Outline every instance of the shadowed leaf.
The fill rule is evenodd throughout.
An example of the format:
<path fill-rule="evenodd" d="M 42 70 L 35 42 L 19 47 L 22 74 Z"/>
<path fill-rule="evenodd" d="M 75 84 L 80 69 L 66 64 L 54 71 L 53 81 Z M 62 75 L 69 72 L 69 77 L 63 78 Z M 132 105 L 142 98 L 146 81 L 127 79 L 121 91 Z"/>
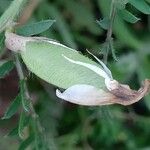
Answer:
<path fill-rule="evenodd" d="M 47 30 L 52 26 L 55 21 L 56 20 L 44 20 L 42 21 L 26 25 L 23 26 L 17 29 L 17 33 L 25 36 L 30 36 L 39 34 Z"/>
<path fill-rule="evenodd" d="M 13 61 L 8 61 L 4 63 L 0 66 L 0 79 L 4 77 L 14 68 L 14 64 Z"/>
<path fill-rule="evenodd" d="M 110 24 L 110 20 L 106 18 L 103 19 L 102 18 L 99 22 L 97 19 L 97 23 L 101 26 L 100 27 L 106 30 L 109 28 Z"/>
<path fill-rule="evenodd" d="M 33 142 L 34 138 L 34 136 L 30 136 L 22 142 L 19 147 L 18 150 L 26 150 L 27 147 Z"/>
<path fill-rule="evenodd" d="M 150 6 L 143 0 L 131 0 L 129 1 L 130 3 L 131 4 L 137 9 L 145 14 L 150 14 Z"/>
<path fill-rule="evenodd" d="M 21 102 L 21 100 L 20 93 L 10 105 L 5 113 L 3 118 L 1 119 L 8 119 L 12 117 L 18 110 L 20 106 Z"/>
<path fill-rule="evenodd" d="M 22 105 L 25 111 L 28 112 L 30 111 L 30 102 L 25 96 L 25 81 L 23 80 L 20 81 L 20 85 L 21 99 Z"/>
<path fill-rule="evenodd" d="M 130 23 L 135 23 L 141 19 L 139 18 L 138 18 L 128 11 L 124 9 L 125 10 L 120 10 L 118 14 L 122 17 L 120 18 L 122 18 L 126 21 Z"/>
<path fill-rule="evenodd" d="M 21 139 L 23 139 L 25 135 L 24 134 L 23 130 L 25 126 L 26 118 L 27 118 L 24 111 L 22 111 L 21 114 L 19 122 L 18 130 L 18 134 Z"/>

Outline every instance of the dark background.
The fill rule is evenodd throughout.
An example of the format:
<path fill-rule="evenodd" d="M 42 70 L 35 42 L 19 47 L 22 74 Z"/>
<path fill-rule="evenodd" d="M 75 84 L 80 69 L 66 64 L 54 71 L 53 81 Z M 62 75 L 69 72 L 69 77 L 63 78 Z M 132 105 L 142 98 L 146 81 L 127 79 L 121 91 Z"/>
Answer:
<path fill-rule="evenodd" d="M 94 107 L 85 107 L 71 104 L 58 99 L 55 95 L 55 91 L 56 87 L 46 83 L 38 78 L 33 74 L 27 74 L 28 80 L 28 85 L 35 107 L 37 113 L 39 114 L 41 123 L 45 130 L 44 132 L 51 147 L 51 149 L 70 150 L 79 150 L 83 149 L 87 150 L 114 149 L 126 150 L 131 149 L 150 150 L 150 117 L 150 96 L 145 97 L 144 99 L 135 104 L 126 107 L 118 105 Z M 95 21 L 109 15 L 110 9 L 110 0 L 63 0 L 43 0 L 39 3 L 35 0 L 33 0 L 31 5 L 25 11 L 19 22 L 23 24 L 40 21 L 46 19 L 55 19 L 56 23 L 47 31 L 40 35 L 55 39 L 68 46 L 79 50 L 84 54 L 86 54 L 86 49 L 88 49 L 94 54 L 100 58 L 102 58 L 102 47 L 106 37 L 106 31 L 101 28 Z M 110 52 L 108 59 L 108 65 L 113 74 L 113 77 L 122 83 L 129 84 L 132 88 L 137 89 L 139 88 L 142 81 L 146 78 L 150 78 L 150 16 L 143 14 L 127 3 L 127 9 L 129 10 L 141 19 L 141 20 L 134 24 L 130 24 L 119 18 L 119 21 L 114 22 L 113 34 L 115 51 L 118 61 L 114 61 Z M 0 80 L 0 116 L 2 117 L 10 102 L 14 99 L 18 92 L 18 78 L 15 68 L 8 76 Z M 0 149 L 7 150 L 15 150 L 18 146 L 18 140 L 14 137 L 3 138 L 4 135 L 18 123 L 18 114 L 10 120 L 0 121 Z M 0 0 L 0 13 L 2 14 L 11 1 L 9 0 Z M 2 46 L 0 53 L 0 59 L 11 57 L 11 53 L 3 47 Z"/>

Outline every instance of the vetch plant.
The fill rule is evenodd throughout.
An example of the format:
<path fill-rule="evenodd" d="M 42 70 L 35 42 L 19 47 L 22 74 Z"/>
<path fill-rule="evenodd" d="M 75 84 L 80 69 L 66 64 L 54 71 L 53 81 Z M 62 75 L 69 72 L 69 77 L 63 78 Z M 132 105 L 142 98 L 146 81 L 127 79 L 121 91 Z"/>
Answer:
<path fill-rule="evenodd" d="M 28 89 L 21 61 L 26 65 L 27 69 L 43 80 L 50 84 L 57 86 L 56 96 L 61 99 L 75 104 L 87 106 L 98 106 L 115 104 L 130 105 L 142 99 L 150 90 L 150 80 L 146 78 L 139 90 L 132 90 L 128 85 L 119 83 L 109 68 L 106 66 L 109 53 L 111 50 L 114 60 L 117 60 L 113 43 L 113 39 L 112 35 L 113 25 L 115 21 L 115 17 L 120 17 L 131 24 L 141 20 L 126 9 L 127 4 L 133 5 L 137 9 L 146 14 L 150 14 L 149 5 L 144 1 L 126 0 L 124 1 L 112 0 L 110 14 L 108 18 L 104 18 L 97 22 L 103 30 L 107 30 L 107 36 L 103 47 L 104 55 L 104 63 L 89 51 L 86 51 L 94 58 L 91 59 L 74 49 L 46 37 L 34 36 L 43 32 L 51 27 L 55 20 L 46 20 L 36 23 L 32 23 L 18 28 L 16 20 L 24 5 L 29 2 L 26 0 L 14 0 L 9 7 L 0 18 L 0 33 L 4 31 L 6 48 L 12 51 L 12 53 L 15 57 L 15 63 L 12 61 L 5 61 L 0 64 L 0 78 L 2 78 L 10 72 L 14 68 L 14 64 L 16 64 L 16 68 L 20 79 L 19 85 L 20 89 L 19 93 L 6 111 L 2 119 L 10 119 L 21 107 L 21 114 L 18 125 L 11 134 L 17 131 L 17 133 L 22 140 L 22 144 L 20 145 L 20 149 L 25 148 L 31 143 L 34 142 L 35 144 L 34 148 L 37 149 L 42 148 L 47 149 L 42 127 L 37 114 L 34 109 Z M 34 130 L 28 133 L 27 138 L 25 135 L 25 126 Z"/>

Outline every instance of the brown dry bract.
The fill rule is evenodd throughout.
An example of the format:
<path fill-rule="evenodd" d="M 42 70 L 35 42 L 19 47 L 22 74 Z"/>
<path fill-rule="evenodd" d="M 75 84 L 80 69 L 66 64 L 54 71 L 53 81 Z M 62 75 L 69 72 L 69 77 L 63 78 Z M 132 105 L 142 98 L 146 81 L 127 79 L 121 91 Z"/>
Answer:
<path fill-rule="evenodd" d="M 115 103 L 123 105 L 130 105 L 138 101 L 150 92 L 150 80 L 146 79 L 143 83 L 141 88 L 138 91 L 130 89 L 131 88 L 127 85 L 121 84 L 119 83 L 115 80 L 113 80 L 112 86 L 114 87 L 111 91 L 110 89 L 110 93 L 112 93 L 114 97 L 113 98 L 111 101 L 113 102 L 111 103 Z"/>

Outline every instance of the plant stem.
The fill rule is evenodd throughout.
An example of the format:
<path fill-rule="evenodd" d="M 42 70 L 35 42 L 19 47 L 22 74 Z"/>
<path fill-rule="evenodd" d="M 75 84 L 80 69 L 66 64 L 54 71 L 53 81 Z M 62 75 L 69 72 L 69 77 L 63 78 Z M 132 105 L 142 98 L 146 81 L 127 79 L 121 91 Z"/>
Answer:
<path fill-rule="evenodd" d="M 104 61 L 106 65 L 107 63 L 107 61 L 110 48 L 110 44 L 112 39 L 112 32 L 113 24 L 115 17 L 116 11 L 115 0 L 112 0 L 111 4 L 111 8 L 109 17 L 110 21 L 109 27 L 107 31 L 107 36 L 105 41 L 106 43 L 106 52 L 104 56 Z"/>
<path fill-rule="evenodd" d="M 23 71 L 22 66 L 20 62 L 18 54 L 15 54 L 16 66 L 16 67 L 18 74 L 20 80 L 24 80 L 25 78 Z M 28 90 L 26 83 L 24 84 L 25 92 L 25 96 L 28 100 L 30 98 Z"/>
<path fill-rule="evenodd" d="M 39 116 L 36 114 L 35 110 L 31 101 L 30 102 L 30 110 L 31 116 L 34 120 L 36 124 L 37 128 L 40 134 L 41 132 L 42 134 L 43 129 L 41 125 L 39 120 Z M 19 77 L 20 80 L 25 80 L 25 76 L 23 72 L 22 64 L 20 62 L 18 54 L 15 54 L 16 66 L 16 67 Z M 31 99 L 29 95 L 29 93 L 26 82 L 24 82 L 25 96 L 27 100 Z"/>

